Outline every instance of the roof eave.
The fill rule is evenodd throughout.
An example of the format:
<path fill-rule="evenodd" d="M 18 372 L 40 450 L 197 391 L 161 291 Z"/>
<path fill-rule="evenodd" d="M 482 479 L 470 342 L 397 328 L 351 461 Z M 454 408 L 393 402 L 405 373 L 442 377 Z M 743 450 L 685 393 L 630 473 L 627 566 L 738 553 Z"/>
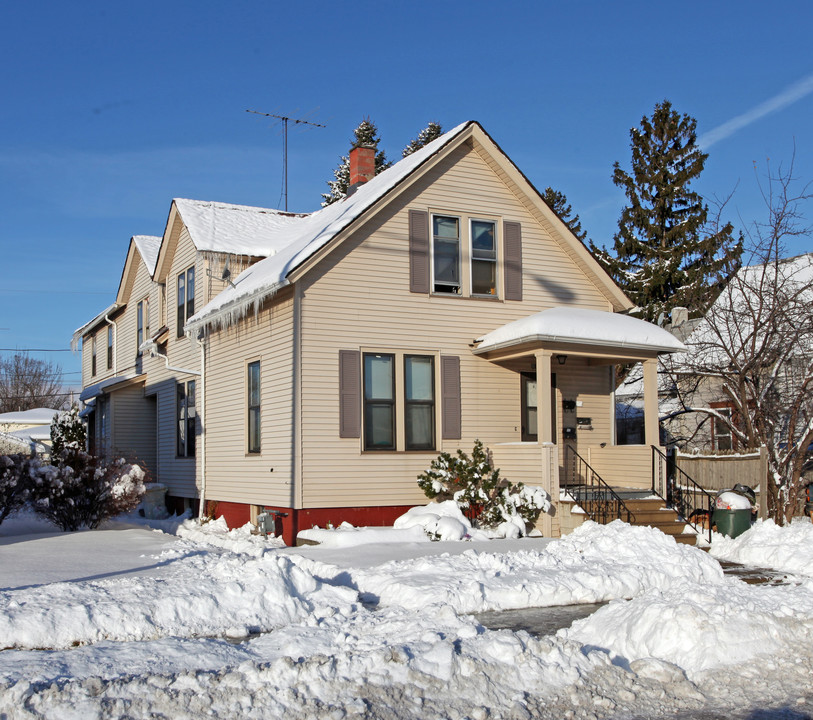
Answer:
<path fill-rule="evenodd" d="M 623 341 L 614 343 L 586 338 L 576 338 L 554 335 L 535 334 L 505 341 L 484 347 L 477 347 L 472 350 L 473 354 L 480 355 L 522 345 L 557 343 L 589 346 L 605 348 L 609 350 L 616 349 L 633 350 L 649 352 L 666 353 L 685 352 L 686 348 L 665 347 L 661 345 L 629 342 Z"/>

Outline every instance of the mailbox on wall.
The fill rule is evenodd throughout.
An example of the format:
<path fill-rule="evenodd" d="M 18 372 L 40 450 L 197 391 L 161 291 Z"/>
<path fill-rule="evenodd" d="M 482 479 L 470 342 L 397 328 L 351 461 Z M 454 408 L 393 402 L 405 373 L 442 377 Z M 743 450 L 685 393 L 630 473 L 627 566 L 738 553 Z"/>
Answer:
<path fill-rule="evenodd" d="M 564 427 L 562 431 L 563 433 L 563 439 L 568 440 L 576 440 L 577 435 L 575 427 Z"/>

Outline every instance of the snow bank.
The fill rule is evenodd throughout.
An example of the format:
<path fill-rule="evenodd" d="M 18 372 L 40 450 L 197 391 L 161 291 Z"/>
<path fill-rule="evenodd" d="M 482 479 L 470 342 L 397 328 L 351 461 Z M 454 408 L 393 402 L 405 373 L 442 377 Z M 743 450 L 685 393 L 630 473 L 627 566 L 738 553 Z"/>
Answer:
<path fill-rule="evenodd" d="M 781 527 L 775 524 L 773 520 L 757 520 L 750 529 L 735 539 L 715 534 L 710 551 L 711 555 L 719 559 L 757 567 L 771 568 L 801 575 L 813 576 L 813 524 L 803 520 L 794 522 L 787 526 Z"/>
<path fill-rule="evenodd" d="M 347 612 L 357 600 L 357 592 L 348 588 L 326 586 L 285 557 L 269 553 L 259 558 L 230 554 L 213 561 L 194 544 L 180 543 L 157 558 L 160 563 L 167 566 L 167 575 L 160 577 L 131 577 L 113 580 L 64 583 L 0 592 L 0 648 L 42 648 L 67 647 L 106 640 L 145 640 L 162 636 L 195 637 L 263 631 L 324 614 Z"/>
<path fill-rule="evenodd" d="M 294 562 L 320 578 L 357 587 L 365 600 L 385 606 L 397 606 L 417 610 L 439 603 L 451 605 L 459 612 L 470 613 L 483 611 L 597 602 L 636 596 L 651 588 L 664 589 L 688 583 L 718 584 L 724 580 L 718 563 L 697 549 L 678 544 L 671 538 L 652 528 L 630 526 L 618 521 L 606 527 L 588 521 L 566 538 L 549 544 L 542 550 L 495 554 L 488 552 L 488 544 L 459 554 L 394 561 L 369 569 L 349 569 L 336 567 L 306 556 L 293 557 Z"/>
<path fill-rule="evenodd" d="M 635 661 L 653 658 L 679 667 L 692 679 L 711 669 L 752 662 L 759 657 L 796 652 L 800 643 L 809 647 L 813 639 L 813 610 L 811 588 L 765 586 L 756 588 L 743 583 L 729 581 L 723 584 L 685 584 L 664 590 L 651 590 L 629 601 L 614 602 L 562 632 L 565 638 L 606 650 L 616 663 L 627 665 Z M 807 622 L 799 624 L 799 617 L 807 617 Z"/>
<path fill-rule="evenodd" d="M 357 528 L 347 523 L 343 523 L 339 528 L 331 529 L 314 528 L 301 531 L 297 534 L 298 539 L 311 541 L 330 548 L 346 548 L 367 545 L 413 542 L 428 542 L 430 538 L 418 527 L 401 528 L 379 527 L 367 527 Z"/>

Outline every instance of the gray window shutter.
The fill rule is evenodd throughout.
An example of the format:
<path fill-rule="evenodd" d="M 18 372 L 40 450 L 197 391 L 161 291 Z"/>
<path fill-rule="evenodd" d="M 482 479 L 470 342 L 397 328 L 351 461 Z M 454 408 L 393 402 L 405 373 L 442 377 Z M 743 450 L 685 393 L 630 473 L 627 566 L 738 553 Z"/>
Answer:
<path fill-rule="evenodd" d="M 442 427 L 442 439 L 461 439 L 461 400 L 460 363 L 459 356 L 441 356 Z"/>
<path fill-rule="evenodd" d="M 504 241 L 504 275 L 505 299 L 522 301 L 522 255 L 521 224 L 517 222 L 504 221 L 503 231 Z"/>
<path fill-rule="evenodd" d="M 429 216 L 427 212 L 416 210 L 409 210 L 409 257 L 410 291 L 416 293 L 429 293 L 430 248 L 429 243 Z"/>
<path fill-rule="evenodd" d="M 360 351 L 339 350 L 339 383 L 340 405 L 340 420 L 339 437 L 344 438 L 359 438 L 361 427 L 361 409 Z"/>

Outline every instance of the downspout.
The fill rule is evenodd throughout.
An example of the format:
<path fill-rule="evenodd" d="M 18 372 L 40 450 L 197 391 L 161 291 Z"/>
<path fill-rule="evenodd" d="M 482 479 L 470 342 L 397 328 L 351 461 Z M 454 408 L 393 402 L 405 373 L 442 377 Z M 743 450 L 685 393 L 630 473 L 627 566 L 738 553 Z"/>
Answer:
<path fill-rule="evenodd" d="M 112 349 L 113 361 L 113 374 L 117 376 L 117 328 L 116 323 L 109 318 L 108 314 L 105 314 L 104 319 L 113 329 L 113 345 Z"/>
<path fill-rule="evenodd" d="M 201 483 L 199 509 L 199 523 L 203 520 L 205 513 L 206 497 L 206 435 L 205 412 L 205 379 L 206 341 L 205 336 L 198 340 L 201 354 L 200 363 L 201 370 L 200 377 L 200 411 L 201 433 L 200 445 L 201 449 Z"/>
<path fill-rule="evenodd" d="M 141 348 L 149 351 L 151 357 L 158 357 L 165 360 L 166 369 L 175 372 L 197 376 L 201 376 L 201 372 L 193 370 L 171 366 L 169 364 L 169 357 L 158 352 L 157 345 L 153 342 L 152 342 L 142 344 Z"/>

